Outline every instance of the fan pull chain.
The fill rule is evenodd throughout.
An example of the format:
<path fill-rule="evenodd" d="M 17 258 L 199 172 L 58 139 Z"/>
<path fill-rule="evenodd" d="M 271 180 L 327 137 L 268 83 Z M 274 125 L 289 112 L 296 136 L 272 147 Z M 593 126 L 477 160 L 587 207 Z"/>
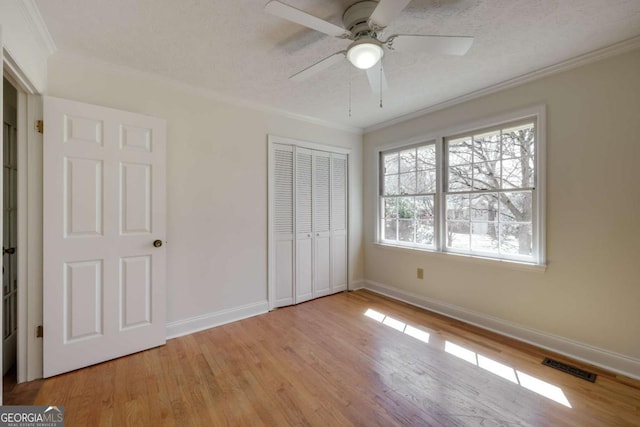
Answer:
<path fill-rule="evenodd" d="M 352 75 L 352 71 L 353 70 L 349 69 L 349 118 L 351 118 L 352 114 L 352 90 L 351 85 Z"/>
<path fill-rule="evenodd" d="M 381 109 L 383 108 L 382 93 L 383 84 L 382 79 L 383 81 L 382 63 L 382 60 L 381 58 L 379 62 L 380 66 L 379 70 L 380 74 L 379 78 L 380 82 L 380 103 L 379 105 Z"/>

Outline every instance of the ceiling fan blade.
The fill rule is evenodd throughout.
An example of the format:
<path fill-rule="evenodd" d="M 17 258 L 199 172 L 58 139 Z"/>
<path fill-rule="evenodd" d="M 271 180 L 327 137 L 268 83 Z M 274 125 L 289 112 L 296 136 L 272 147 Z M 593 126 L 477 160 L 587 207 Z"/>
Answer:
<path fill-rule="evenodd" d="M 297 82 L 301 82 L 318 73 L 345 59 L 346 51 L 341 51 L 323 59 L 307 68 L 289 77 L 289 79 Z"/>
<path fill-rule="evenodd" d="M 369 27 L 374 30 L 379 30 L 388 26 L 393 19 L 409 4 L 411 0 L 380 0 L 378 4 L 368 20 Z"/>
<path fill-rule="evenodd" d="M 446 36 L 424 35 L 393 35 L 385 42 L 391 50 L 411 52 L 416 52 L 451 55 L 456 55 L 460 56 L 465 55 L 473 43 L 474 38 L 466 36 Z"/>
<path fill-rule="evenodd" d="M 384 92 L 388 89 L 388 85 L 385 72 L 381 62 L 366 70 L 370 86 L 372 91 L 375 95 L 379 95 Z"/>
<path fill-rule="evenodd" d="M 293 7 L 277 1 L 270 1 L 265 5 L 264 10 L 271 14 L 301 25 L 332 36 L 346 38 L 350 36 L 351 34 L 348 30 L 323 20 Z"/>

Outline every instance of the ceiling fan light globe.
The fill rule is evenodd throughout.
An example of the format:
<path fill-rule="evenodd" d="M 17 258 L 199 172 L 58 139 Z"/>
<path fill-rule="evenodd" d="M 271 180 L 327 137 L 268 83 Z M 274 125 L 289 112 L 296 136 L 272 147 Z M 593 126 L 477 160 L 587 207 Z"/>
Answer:
<path fill-rule="evenodd" d="M 361 43 L 353 45 L 348 51 L 347 56 L 348 60 L 357 68 L 366 70 L 374 66 L 382 58 L 384 51 L 380 45 L 373 43 Z"/>

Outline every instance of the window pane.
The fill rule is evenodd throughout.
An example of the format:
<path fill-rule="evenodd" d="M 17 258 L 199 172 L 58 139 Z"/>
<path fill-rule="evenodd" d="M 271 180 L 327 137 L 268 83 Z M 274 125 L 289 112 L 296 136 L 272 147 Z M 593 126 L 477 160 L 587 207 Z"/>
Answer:
<path fill-rule="evenodd" d="M 500 251 L 505 254 L 529 256 L 532 256 L 532 229 L 531 224 L 513 224 L 506 223 L 501 224 L 500 237 Z"/>
<path fill-rule="evenodd" d="M 398 153 L 392 153 L 390 154 L 386 154 L 383 156 L 384 172 L 385 175 L 390 174 L 394 174 L 398 173 Z"/>
<path fill-rule="evenodd" d="M 416 175 L 415 171 L 410 173 L 406 173 L 400 174 L 400 194 L 416 194 Z"/>
<path fill-rule="evenodd" d="M 432 246 L 434 242 L 434 225 L 433 220 L 417 220 L 416 223 L 416 243 L 424 245 Z"/>
<path fill-rule="evenodd" d="M 383 239 L 390 240 L 397 240 L 397 220 L 395 219 L 386 219 L 388 220 L 384 220 L 384 234 Z"/>
<path fill-rule="evenodd" d="M 502 136 L 502 159 L 525 157 L 534 155 L 534 148 L 535 136 L 533 123 L 526 124 L 516 127 L 504 129 Z"/>
<path fill-rule="evenodd" d="M 384 189 L 383 194 L 386 195 L 398 195 L 399 193 L 398 181 L 399 177 L 398 175 L 389 175 L 384 177 Z"/>
<path fill-rule="evenodd" d="M 448 186 L 449 190 L 454 191 L 466 191 L 471 189 L 472 177 L 472 169 L 471 165 L 462 165 L 460 166 L 450 167 L 448 170 Z"/>
<path fill-rule="evenodd" d="M 428 219 L 433 220 L 434 216 L 434 196 L 424 196 L 420 197 L 416 197 L 415 201 L 416 205 L 416 218 L 424 220 Z"/>
<path fill-rule="evenodd" d="M 532 191 L 527 191 L 523 192 L 506 192 L 500 194 L 500 222 L 531 222 L 532 218 L 532 212 L 533 208 L 532 201 Z"/>
<path fill-rule="evenodd" d="M 499 159 L 500 157 L 500 131 L 493 131 L 487 133 L 474 136 L 474 157 L 473 159 L 474 163 L 484 162 Z"/>
<path fill-rule="evenodd" d="M 398 240 L 405 242 L 414 242 L 414 224 L 415 224 L 414 220 L 408 220 L 399 219 L 399 236 Z"/>
<path fill-rule="evenodd" d="M 498 193 L 483 193 L 481 194 L 475 194 L 471 195 L 471 220 L 490 221 L 496 221 L 498 214 Z"/>
<path fill-rule="evenodd" d="M 396 198 L 385 198 L 384 201 L 384 217 L 387 218 L 397 218 L 397 202 Z"/>
<path fill-rule="evenodd" d="M 398 217 L 402 219 L 411 219 L 415 218 L 415 203 L 413 197 L 401 197 L 397 198 L 398 202 Z"/>
<path fill-rule="evenodd" d="M 486 252 L 498 252 L 498 224 L 489 222 L 481 222 L 479 223 L 472 223 L 471 249 L 475 251 Z"/>
<path fill-rule="evenodd" d="M 417 189 L 416 194 L 435 193 L 436 189 L 436 170 L 424 170 L 417 172 Z"/>
<path fill-rule="evenodd" d="M 431 144 L 431 145 L 419 147 L 417 150 L 418 160 L 418 170 L 431 169 L 436 169 L 436 149 L 435 144 Z"/>
<path fill-rule="evenodd" d="M 453 166 L 464 164 L 468 164 L 472 162 L 471 138 L 462 138 L 462 139 L 452 140 L 447 143 L 448 165 Z"/>
<path fill-rule="evenodd" d="M 525 157 L 523 158 L 502 160 L 502 184 L 504 189 L 515 188 L 530 188 L 534 186 L 534 162 L 533 157 Z"/>
<path fill-rule="evenodd" d="M 448 220 L 468 220 L 470 216 L 469 211 L 469 195 L 447 195 L 446 200 L 446 215 Z"/>
<path fill-rule="evenodd" d="M 448 248 L 459 249 L 463 249 L 468 250 L 470 246 L 470 226 L 469 222 L 453 221 L 447 221 L 447 228 L 446 245 Z"/>
<path fill-rule="evenodd" d="M 416 160 L 417 162 L 416 153 L 416 149 L 412 149 L 408 150 L 400 151 L 400 172 L 402 173 L 407 172 L 411 172 L 416 170 Z"/>
<path fill-rule="evenodd" d="M 474 163 L 473 167 L 474 169 L 473 186 L 475 190 L 492 190 L 500 188 L 500 161 L 490 161 L 492 162 Z"/>

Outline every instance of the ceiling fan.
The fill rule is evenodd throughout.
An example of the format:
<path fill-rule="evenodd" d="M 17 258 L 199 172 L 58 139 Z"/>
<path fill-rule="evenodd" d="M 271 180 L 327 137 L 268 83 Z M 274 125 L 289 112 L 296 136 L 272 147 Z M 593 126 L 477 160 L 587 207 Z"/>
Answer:
<path fill-rule="evenodd" d="M 326 21 L 279 1 L 274 0 L 267 3 L 264 10 L 271 14 L 331 36 L 352 41 L 346 49 L 335 53 L 292 75 L 289 79 L 295 81 L 302 81 L 347 58 L 356 67 L 367 71 L 370 85 L 374 92 L 380 91 L 387 85 L 381 61 L 386 49 L 391 51 L 414 52 L 464 56 L 473 43 L 473 37 L 406 34 L 394 34 L 382 40 L 382 32 L 396 16 L 398 16 L 411 0 L 400 0 L 360 1 L 353 4 L 346 9 L 343 15 L 344 28 Z M 373 67 L 380 62 L 380 67 Z"/>

